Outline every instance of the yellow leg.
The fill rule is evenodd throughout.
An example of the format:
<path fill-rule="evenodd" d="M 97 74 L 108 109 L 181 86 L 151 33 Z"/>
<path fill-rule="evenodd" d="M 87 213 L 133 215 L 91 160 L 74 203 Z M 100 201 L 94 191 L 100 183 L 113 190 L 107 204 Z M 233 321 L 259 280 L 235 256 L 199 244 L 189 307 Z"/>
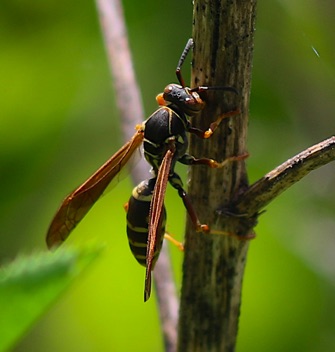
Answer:
<path fill-rule="evenodd" d="M 234 237 L 239 240 L 243 241 L 244 240 L 250 240 L 256 237 L 256 234 L 253 232 L 248 234 L 244 236 L 241 236 L 231 232 L 218 230 L 210 230 L 209 233 L 210 234 L 224 236 L 229 236 Z"/>
<path fill-rule="evenodd" d="M 203 138 L 205 138 L 206 139 L 211 137 L 211 136 L 217 128 L 223 119 L 240 114 L 242 112 L 238 109 L 233 111 L 232 111 L 221 114 L 215 121 L 211 123 L 209 128 L 208 130 L 204 132 L 204 134 Z"/>
<path fill-rule="evenodd" d="M 221 162 L 216 161 L 212 159 L 210 160 L 209 165 L 212 168 L 221 168 L 225 166 L 227 164 L 231 162 L 244 160 L 249 157 L 249 153 L 246 153 L 236 156 L 229 157 Z"/>
<path fill-rule="evenodd" d="M 180 249 L 178 250 L 184 251 L 184 247 L 183 243 L 180 242 L 173 238 L 170 234 L 166 233 L 164 234 L 164 238 L 168 240 L 172 243 Z"/>

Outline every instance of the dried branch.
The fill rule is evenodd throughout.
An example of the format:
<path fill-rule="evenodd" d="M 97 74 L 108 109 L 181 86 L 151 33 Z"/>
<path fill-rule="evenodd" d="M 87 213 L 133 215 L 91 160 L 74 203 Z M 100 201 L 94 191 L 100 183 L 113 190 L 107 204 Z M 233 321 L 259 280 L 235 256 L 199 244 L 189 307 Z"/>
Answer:
<path fill-rule="evenodd" d="M 164 337 L 165 351 L 168 352 L 175 352 L 177 343 L 177 327 L 179 308 L 179 301 L 176 290 L 176 286 L 172 278 L 170 257 L 168 251 L 168 244 L 164 241 L 161 253 L 159 259 L 153 272 L 155 282 L 161 325 Z M 159 267 L 157 266 L 159 262 Z M 165 269 L 169 268 L 169 270 Z"/>
<path fill-rule="evenodd" d="M 117 104 L 120 111 L 124 139 L 128 141 L 135 132 L 134 128 L 136 124 L 140 124 L 144 119 L 143 106 L 142 108 L 140 93 L 135 77 L 128 42 L 122 8 L 119 0 L 96 0 L 99 12 L 100 20 L 106 48 L 108 53 L 108 59 L 112 74 L 116 97 Z M 177 313 L 179 308 L 179 304 L 176 293 L 173 277 L 171 264 L 167 250 L 164 246 L 159 259 L 155 267 L 154 276 L 161 320 L 161 324 L 167 352 L 175 350 L 176 340 Z M 132 178 L 135 184 L 137 184 L 148 177 L 149 165 L 143 161 L 132 170 Z"/>
<path fill-rule="evenodd" d="M 125 141 L 128 141 L 134 133 L 134 128 L 136 124 L 141 124 L 145 117 L 141 97 L 140 90 L 136 80 L 132 62 L 131 53 L 130 53 L 123 13 L 120 1 L 116 0 L 97 0 L 97 5 L 99 12 L 100 21 L 108 57 L 108 62 L 111 70 L 115 92 L 117 105 L 120 112 L 122 128 Z M 135 185 L 145 178 L 146 172 L 142 175 L 134 179 Z"/>
<path fill-rule="evenodd" d="M 245 218 L 239 223 L 243 225 L 239 231 L 242 233 L 248 233 L 254 225 L 259 212 L 267 205 L 279 195 L 300 180 L 310 172 L 330 162 L 335 160 L 335 137 L 331 137 L 303 151 L 277 167 L 252 185 L 245 191 L 240 194 L 227 213 L 238 214 Z"/>

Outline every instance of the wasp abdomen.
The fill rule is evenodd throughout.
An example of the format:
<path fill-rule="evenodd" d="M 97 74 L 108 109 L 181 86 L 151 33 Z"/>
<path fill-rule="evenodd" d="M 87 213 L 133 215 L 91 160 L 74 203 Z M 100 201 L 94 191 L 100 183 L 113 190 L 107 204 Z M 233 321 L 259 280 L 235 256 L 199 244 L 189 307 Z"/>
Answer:
<path fill-rule="evenodd" d="M 130 248 L 132 253 L 139 264 L 146 266 L 146 265 L 148 234 L 148 221 L 151 201 L 156 179 L 154 178 L 142 182 L 133 189 L 132 195 L 128 201 L 127 220 L 127 234 Z M 157 230 L 157 236 L 161 236 L 157 243 L 153 263 L 153 268 L 157 260 L 161 249 L 165 231 L 166 215 L 165 206 L 162 213 L 161 225 Z"/>

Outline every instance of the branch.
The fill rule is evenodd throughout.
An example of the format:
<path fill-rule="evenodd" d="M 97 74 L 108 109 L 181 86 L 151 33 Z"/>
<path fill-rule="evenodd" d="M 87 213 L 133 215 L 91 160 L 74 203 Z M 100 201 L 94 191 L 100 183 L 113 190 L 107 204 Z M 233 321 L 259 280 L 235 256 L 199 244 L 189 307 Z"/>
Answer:
<path fill-rule="evenodd" d="M 145 117 L 141 97 L 140 90 L 136 80 L 132 62 L 122 8 L 119 0 L 96 0 L 100 18 L 101 27 L 103 34 L 108 57 L 108 62 L 111 70 L 115 92 L 117 105 L 120 112 L 123 135 L 126 141 L 130 140 L 135 131 L 135 125 L 142 123 Z M 138 183 L 145 178 L 146 172 L 144 169 L 144 174 L 139 176 L 134 181 L 136 185 Z"/>
<path fill-rule="evenodd" d="M 134 128 L 136 124 L 140 124 L 144 119 L 144 114 L 141 102 L 140 92 L 135 77 L 128 42 L 122 9 L 119 0 L 96 0 L 106 47 L 108 55 L 108 59 L 112 74 L 115 87 L 116 100 L 120 112 L 124 139 L 129 140 L 135 132 Z M 159 259 L 155 267 L 154 274 L 162 328 L 167 352 L 175 350 L 176 338 L 177 314 L 179 307 L 179 303 L 177 298 L 169 255 L 164 245 Z M 149 165 L 143 161 L 132 169 L 132 178 L 135 184 L 137 184 L 144 179 L 148 178 L 148 173 Z"/>
<path fill-rule="evenodd" d="M 255 224 L 256 218 L 261 210 L 283 192 L 300 180 L 312 171 L 330 162 L 335 160 L 335 138 L 334 136 L 310 147 L 288 160 L 271 171 L 252 185 L 244 192 L 240 193 L 237 199 L 230 208 L 229 212 L 236 214 L 241 214 L 245 219 L 241 222 L 242 227 L 238 232 L 247 233 Z"/>

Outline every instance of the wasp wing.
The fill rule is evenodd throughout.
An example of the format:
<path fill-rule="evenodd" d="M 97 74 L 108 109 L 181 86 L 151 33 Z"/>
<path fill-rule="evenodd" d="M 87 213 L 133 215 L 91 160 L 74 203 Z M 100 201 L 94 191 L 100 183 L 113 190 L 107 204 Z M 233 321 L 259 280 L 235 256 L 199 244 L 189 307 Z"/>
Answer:
<path fill-rule="evenodd" d="M 147 301 L 149 299 L 151 291 L 151 273 L 153 266 L 153 262 L 158 241 L 162 238 L 156 233 L 161 229 L 161 226 L 165 194 L 174 154 L 174 143 L 172 140 L 172 145 L 170 144 L 168 149 L 159 168 L 156 182 L 150 206 L 149 217 L 149 228 L 147 249 L 146 262 L 145 290 L 144 295 L 144 301 Z"/>
<path fill-rule="evenodd" d="M 91 208 L 103 193 L 110 183 L 126 164 L 137 149 L 141 144 L 143 140 L 143 132 L 139 130 L 135 134 L 129 142 L 128 142 L 119 150 L 104 164 L 88 179 L 79 187 L 65 198 L 53 219 L 50 225 L 47 235 L 46 240 L 48 248 L 60 245 L 68 237 L 71 232 Z"/>

